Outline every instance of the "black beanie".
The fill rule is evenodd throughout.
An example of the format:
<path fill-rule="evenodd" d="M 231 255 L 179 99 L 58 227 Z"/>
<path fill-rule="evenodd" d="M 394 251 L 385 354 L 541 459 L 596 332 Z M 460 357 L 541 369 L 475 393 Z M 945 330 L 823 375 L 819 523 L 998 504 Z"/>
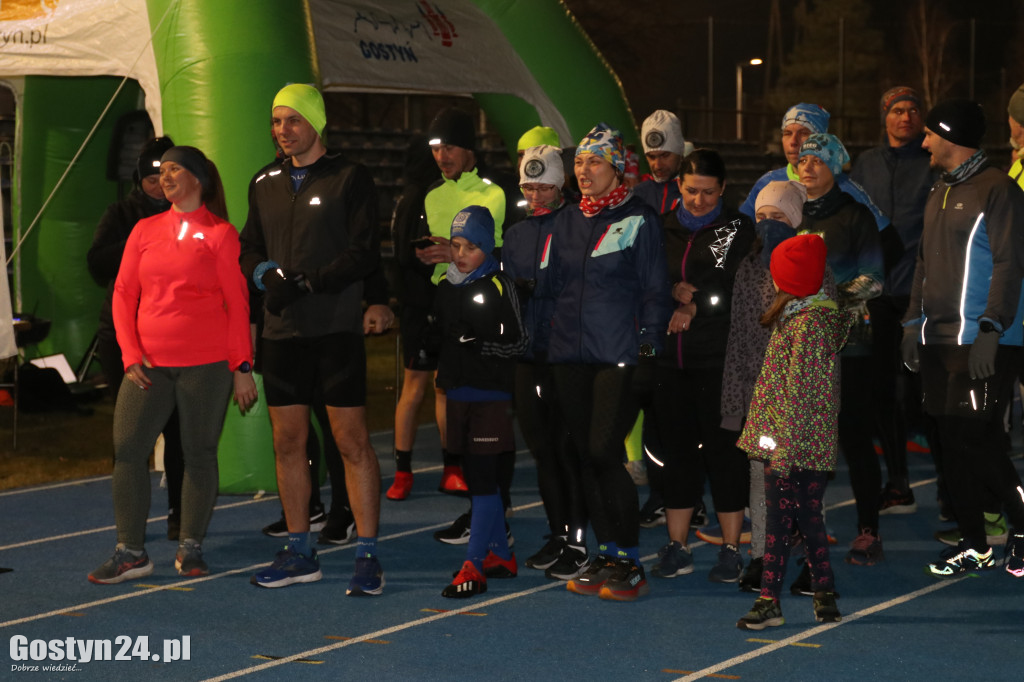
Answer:
<path fill-rule="evenodd" d="M 160 165 L 162 154 L 175 145 L 170 137 L 159 137 L 146 142 L 141 151 L 137 163 L 137 172 L 139 180 L 150 175 L 158 174 L 160 169 Z"/>
<path fill-rule="evenodd" d="M 983 109 L 977 102 L 960 99 L 941 102 L 931 109 L 926 120 L 926 125 L 933 133 L 954 144 L 969 148 L 978 149 L 986 129 L 986 122 Z"/>
<path fill-rule="evenodd" d="M 473 116 L 459 108 L 451 107 L 442 110 L 435 116 L 428 129 L 427 133 L 429 144 L 437 144 L 452 145 L 464 148 L 471 151 L 475 150 L 475 130 Z"/>

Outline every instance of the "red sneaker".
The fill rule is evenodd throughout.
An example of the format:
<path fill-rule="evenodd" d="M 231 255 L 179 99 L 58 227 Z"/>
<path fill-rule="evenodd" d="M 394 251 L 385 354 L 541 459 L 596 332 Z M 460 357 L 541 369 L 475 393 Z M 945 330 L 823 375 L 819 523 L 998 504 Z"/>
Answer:
<path fill-rule="evenodd" d="M 485 593 L 487 589 L 486 578 L 478 572 L 472 562 L 466 561 L 451 583 L 442 592 L 442 597 L 453 598 L 466 598 Z"/>
<path fill-rule="evenodd" d="M 439 491 L 443 493 L 465 497 L 469 495 L 469 491 L 460 466 L 445 466 L 443 470 Z"/>
<path fill-rule="evenodd" d="M 394 481 L 386 493 L 387 499 L 398 501 L 407 499 L 411 491 L 413 484 L 413 474 L 410 472 L 396 471 Z"/>
<path fill-rule="evenodd" d="M 512 578 L 517 576 L 518 568 L 514 551 L 509 559 L 503 559 L 497 555 L 493 551 L 489 551 L 483 562 L 483 568 L 485 577 L 490 578 Z"/>

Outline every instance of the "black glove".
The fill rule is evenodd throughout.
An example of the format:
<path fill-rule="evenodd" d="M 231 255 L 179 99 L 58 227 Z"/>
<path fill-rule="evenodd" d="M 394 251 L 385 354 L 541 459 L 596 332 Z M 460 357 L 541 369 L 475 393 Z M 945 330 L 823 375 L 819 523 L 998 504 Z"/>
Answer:
<path fill-rule="evenodd" d="M 266 291 L 265 298 L 265 305 L 268 312 L 277 316 L 281 315 L 285 308 L 300 298 L 308 294 L 309 290 L 306 284 L 304 273 L 277 268 L 272 268 L 265 273 L 261 279 Z"/>
<path fill-rule="evenodd" d="M 995 372 L 995 359 L 999 343 L 1000 333 L 995 331 L 979 332 L 969 351 L 968 362 L 968 368 L 971 379 L 981 380 L 993 376 Z"/>
<path fill-rule="evenodd" d="M 901 343 L 901 357 L 906 367 L 911 371 L 917 373 L 920 369 L 920 364 L 918 348 L 918 340 L 920 333 L 920 326 L 914 326 L 904 327 Z"/>

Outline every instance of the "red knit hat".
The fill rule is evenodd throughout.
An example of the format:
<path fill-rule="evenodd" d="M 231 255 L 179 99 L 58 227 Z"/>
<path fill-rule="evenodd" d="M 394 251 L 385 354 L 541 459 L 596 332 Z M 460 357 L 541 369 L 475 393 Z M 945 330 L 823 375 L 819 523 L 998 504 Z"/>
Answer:
<path fill-rule="evenodd" d="M 786 239 L 777 246 L 772 254 L 770 265 L 770 272 L 779 289 L 785 292 L 802 298 L 817 293 L 822 286 L 826 261 L 826 247 L 822 238 L 815 234 L 805 234 Z"/>

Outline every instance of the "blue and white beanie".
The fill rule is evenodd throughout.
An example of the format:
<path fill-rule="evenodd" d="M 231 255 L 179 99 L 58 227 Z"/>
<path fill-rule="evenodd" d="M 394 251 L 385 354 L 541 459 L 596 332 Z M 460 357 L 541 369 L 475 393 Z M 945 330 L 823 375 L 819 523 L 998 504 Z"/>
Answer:
<path fill-rule="evenodd" d="M 461 237 L 474 244 L 487 254 L 491 254 L 495 247 L 495 240 L 494 236 L 495 226 L 494 219 L 489 210 L 485 207 L 477 205 L 472 205 L 461 210 L 454 218 L 451 227 L 450 238 Z"/>
<path fill-rule="evenodd" d="M 838 176 L 842 171 L 843 167 L 850 161 L 850 156 L 841 141 L 834 135 L 827 133 L 818 133 L 810 136 L 803 144 L 800 149 L 800 158 L 810 155 L 816 156 L 827 166 L 834 176 Z"/>
<path fill-rule="evenodd" d="M 806 128 L 812 133 L 827 133 L 830 117 L 829 112 L 817 104 L 807 103 L 799 103 L 790 108 L 784 115 L 781 126 L 783 130 L 791 124 L 796 123 Z"/>

